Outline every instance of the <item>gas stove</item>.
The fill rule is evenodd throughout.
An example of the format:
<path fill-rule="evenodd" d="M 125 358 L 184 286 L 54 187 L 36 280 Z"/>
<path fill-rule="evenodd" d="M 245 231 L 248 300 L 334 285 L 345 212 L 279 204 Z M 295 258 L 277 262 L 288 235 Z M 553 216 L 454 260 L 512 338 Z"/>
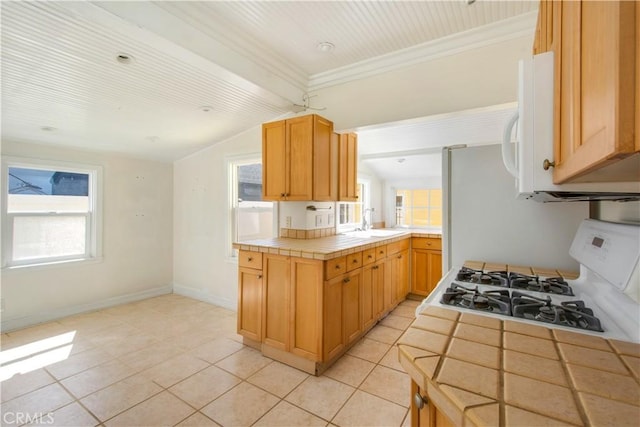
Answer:
<path fill-rule="evenodd" d="M 462 266 L 452 268 L 416 311 L 420 312 L 426 304 L 447 307 L 455 310 L 539 325 L 615 339 L 640 343 L 640 275 L 638 268 L 640 253 L 640 226 L 609 223 L 592 220 L 584 220 L 574 239 L 570 252 L 571 256 L 580 263 L 580 275 L 554 270 L 472 261 L 468 261 Z"/>

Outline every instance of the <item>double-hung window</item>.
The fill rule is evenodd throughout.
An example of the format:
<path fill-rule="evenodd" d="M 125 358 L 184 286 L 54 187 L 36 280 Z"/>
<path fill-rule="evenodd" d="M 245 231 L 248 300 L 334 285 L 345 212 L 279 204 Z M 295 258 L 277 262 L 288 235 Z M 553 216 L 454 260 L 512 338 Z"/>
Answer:
<path fill-rule="evenodd" d="M 368 195 L 369 191 L 369 181 L 359 180 L 356 188 L 357 202 L 338 202 L 338 217 L 337 221 L 338 225 L 338 232 L 350 231 L 361 227 L 362 225 L 364 212 L 370 213 L 368 209 L 369 199 Z M 371 215 L 370 214 L 365 218 L 370 226 L 371 224 Z"/>
<path fill-rule="evenodd" d="M 13 267 L 76 260 L 84 260 L 96 257 L 98 253 L 97 182 L 99 178 L 99 168 L 83 165 L 72 165 L 59 163 L 9 159 L 3 162 L 2 169 L 4 186 L 3 191 L 2 233 L 3 245 L 3 267 Z"/>
<path fill-rule="evenodd" d="M 430 189 L 396 190 L 396 224 L 400 226 L 411 227 L 438 227 L 442 226 L 442 192 L 440 188 L 432 188 Z"/>
<path fill-rule="evenodd" d="M 235 242 L 272 237 L 277 235 L 277 212 L 276 203 L 262 200 L 262 166 L 261 157 L 251 157 L 235 158 L 228 161 L 231 200 L 230 201 L 231 243 Z M 236 251 L 231 250 L 231 256 L 236 257 Z"/>

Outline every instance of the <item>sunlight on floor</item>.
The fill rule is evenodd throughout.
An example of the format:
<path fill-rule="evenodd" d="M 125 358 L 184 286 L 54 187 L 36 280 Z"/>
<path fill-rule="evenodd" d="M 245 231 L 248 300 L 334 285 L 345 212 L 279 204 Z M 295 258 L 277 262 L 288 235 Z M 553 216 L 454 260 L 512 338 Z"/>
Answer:
<path fill-rule="evenodd" d="M 69 357 L 73 345 L 72 343 L 76 333 L 74 330 L 70 332 L 47 338 L 4 351 L 0 351 L 0 382 L 7 380 L 17 374 L 24 374 L 66 359 Z"/>

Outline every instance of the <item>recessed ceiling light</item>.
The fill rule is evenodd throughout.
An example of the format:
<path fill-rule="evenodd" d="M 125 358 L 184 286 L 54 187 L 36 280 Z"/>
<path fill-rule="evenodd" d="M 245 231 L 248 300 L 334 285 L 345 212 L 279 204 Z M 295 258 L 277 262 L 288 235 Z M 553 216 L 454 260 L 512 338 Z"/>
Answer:
<path fill-rule="evenodd" d="M 131 55 L 126 53 L 120 52 L 116 54 L 116 59 L 119 63 L 126 64 L 130 64 L 134 61 L 134 57 Z"/>
<path fill-rule="evenodd" d="M 215 109 L 211 106 L 202 106 L 198 109 L 206 113 L 212 112 Z"/>
<path fill-rule="evenodd" d="M 329 42 L 320 42 L 316 47 L 316 49 L 322 52 L 330 52 L 334 50 L 335 46 L 335 45 Z"/>
<path fill-rule="evenodd" d="M 43 126 L 42 125 L 41 130 L 48 132 L 51 132 L 57 130 L 55 127 L 49 126 Z"/>

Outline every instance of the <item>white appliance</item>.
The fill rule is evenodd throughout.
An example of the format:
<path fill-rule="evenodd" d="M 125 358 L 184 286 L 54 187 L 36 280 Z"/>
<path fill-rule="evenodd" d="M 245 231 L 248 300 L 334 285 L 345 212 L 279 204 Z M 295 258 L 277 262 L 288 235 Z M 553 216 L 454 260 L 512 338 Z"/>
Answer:
<path fill-rule="evenodd" d="M 547 52 L 519 61 L 519 77 L 518 108 L 505 127 L 503 138 L 502 153 L 504 164 L 508 171 L 516 178 L 519 198 L 530 199 L 538 201 L 589 200 L 619 200 L 640 198 L 640 182 L 610 183 L 579 183 L 554 185 L 552 179 L 552 168 L 544 169 L 545 160 L 550 161 L 554 160 L 553 139 L 554 94 L 554 61 L 553 52 Z M 518 124 L 517 141 L 514 145 L 511 141 L 513 127 Z"/>
<path fill-rule="evenodd" d="M 434 290 L 416 310 L 416 316 L 428 305 L 445 307 L 460 311 L 506 319 L 607 338 L 640 343 L 640 275 L 638 266 L 640 257 L 640 225 L 619 224 L 587 219 L 582 222 L 571 245 L 570 253 L 580 264 L 580 275 L 578 279 L 566 281 L 566 286 L 546 277 L 522 277 L 515 273 L 506 275 L 499 272 L 466 270 L 459 265 L 451 269 Z M 508 314 L 498 314 L 505 309 Z M 540 292 L 551 290 L 558 293 Z"/>
<path fill-rule="evenodd" d="M 578 271 L 578 263 L 569 256 L 569 249 L 573 238 L 582 220 L 589 217 L 589 202 L 553 203 L 540 203 L 530 200 L 517 200 L 512 178 L 502 165 L 500 144 L 485 146 L 463 147 L 447 147 L 442 152 L 443 208 L 443 272 L 455 265 L 460 265 L 466 260 L 482 259 L 486 261 L 541 267 L 550 265 L 566 270 Z"/>

